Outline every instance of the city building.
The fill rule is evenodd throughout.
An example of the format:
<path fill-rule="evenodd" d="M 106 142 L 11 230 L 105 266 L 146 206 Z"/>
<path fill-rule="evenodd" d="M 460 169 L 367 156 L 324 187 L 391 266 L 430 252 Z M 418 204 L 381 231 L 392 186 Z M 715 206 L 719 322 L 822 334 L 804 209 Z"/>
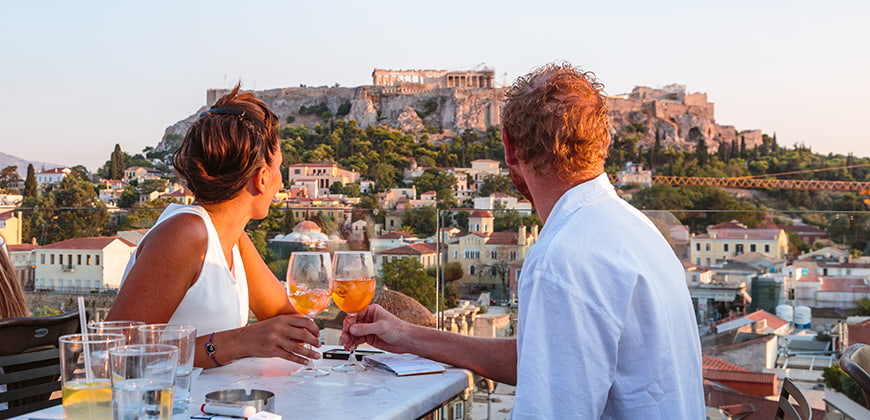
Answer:
<path fill-rule="evenodd" d="M 135 248 L 133 243 L 119 237 L 89 237 L 70 239 L 43 246 L 34 250 L 35 280 L 35 289 L 77 293 L 85 293 L 118 289 L 127 263 Z"/>
<path fill-rule="evenodd" d="M 0 209 L 0 234 L 4 239 L 6 244 L 10 245 L 22 243 L 22 226 L 20 216 L 12 209 L 8 210 Z"/>
<path fill-rule="evenodd" d="M 41 186 L 51 185 L 60 183 L 65 177 L 72 173 L 72 169 L 63 167 L 65 168 L 55 168 L 38 172 L 35 175 L 37 184 Z"/>
<path fill-rule="evenodd" d="M 358 182 L 360 177 L 358 172 L 342 169 L 335 163 L 301 163 L 288 166 L 288 182 L 293 185 L 308 182 L 312 183 L 316 186 L 317 192 L 308 189 L 309 197 L 320 197 L 328 195 L 330 186 L 337 182 L 343 185 Z"/>
<path fill-rule="evenodd" d="M 25 291 L 33 291 L 35 286 L 35 264 L 34 251 L 40 247 L 34 243 L 18 244 L 7 244 L 9 258 L 18 279 Z"/>
<path fill-rule="evenodd" d="M 778 259 L 784 259 L 788 250 L 788 237 L 783 229 L 751 229 L 735 221 L 707 227 L 707 234 L 696 235 L 690 238 L 689 258 L 691 262 L 698 265 L 711 266 L 722 263 L 726 260 L 746 253 L 757 252 L 766 254 Z"/>
<path fill-rule="evenodd" d="M 137 166 L 129 167 L 124 170 L 124 181 L 128 183 L 135 181 L 140 185 L 147 180 L 151 180 L 162 179 L 163 173 L 155 169 Z"/>
<path fill-rule="evenodd" d="M 625 162 L 625 170 L 617 172 L 617 180 L 615 184 L 619 187 L 630 184 L 636 184 L 644 187 L 648 187 L 652 186 L 652 172 L 649 170 L 644 170 L 643 163 L 629 162 Z"/>
<path fill-rule="evenodd" d="M 433 243 L 419 242 L 417 243 L 412 243 L 402 246 L 381 251 L 374 255 L 376 272 L 380 271 L 384 264 L 390 261 L 401 258 L 410 258 L 418 261 L 425 268 L 435 267 L 438 262 L 437 246 Z"/>

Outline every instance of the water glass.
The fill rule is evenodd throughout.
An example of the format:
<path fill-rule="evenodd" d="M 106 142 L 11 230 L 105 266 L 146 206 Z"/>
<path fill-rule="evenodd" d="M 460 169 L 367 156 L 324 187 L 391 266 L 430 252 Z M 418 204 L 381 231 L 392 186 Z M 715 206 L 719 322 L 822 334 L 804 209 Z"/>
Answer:
<path fill-rule="evenodd" d="M 110 333 L 121 334 L 125 336 L 126 340 L 125 344 L 137 344 L 138 336 L 138 332 L 137 328 L 146 323 L 139 321 L 122 321 L 111 321 L 93 322 L 87 325 L 89 333 Z"/>
<path fill-rule="evenodd" d="M 119 334 L 89 334 L 87 341 L 82 334 L 71 334 L 59 337 L 59 345 L 62 392 L 62 401 L 65 419 L 79 420 L 94 419 L 112 420 L 112 412 L 111 376 L 109 366 L 109 358 L 108 351 L 113 348 L 123 346 L 125 342 L 124 336 Z"/>
<path fill-rule="evenodd" d="M 173 414 L 186 414 L 188 410 L 196 341 L 196 327 L 192 325 L 164 324 L 151 324 L 138 327 L 139 344 L 165 344 L 178 346 L 178 366 L 176 370 L 173 406 Z"/>
<path fill-rule="evenodd" d="M 173 385 L 178 359 L 178 348 L 172 345 L 152 344 L 137 344 L 113 348 L 109 351 L 112 382 L 112 403 L 114 420 L 170 420 L 172 416 L 173 394 Z"/>

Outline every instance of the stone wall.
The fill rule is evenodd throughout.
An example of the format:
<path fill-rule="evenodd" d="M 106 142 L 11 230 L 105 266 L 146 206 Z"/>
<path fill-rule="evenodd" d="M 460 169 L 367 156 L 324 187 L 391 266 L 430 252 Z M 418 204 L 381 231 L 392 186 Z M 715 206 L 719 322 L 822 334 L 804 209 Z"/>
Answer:
<path fill-rule="evenodd" d="M 42 306 L 56 309 L 63 313 L 78 309 L 77 298 L 83 295 L 88 314 L 88 321 L 95 320 L 100 321 L 104 319 L 115 298 L 115 294 L 73 294 L 46 292 L 25 292 L 25 299 L 31 312 Z"/>

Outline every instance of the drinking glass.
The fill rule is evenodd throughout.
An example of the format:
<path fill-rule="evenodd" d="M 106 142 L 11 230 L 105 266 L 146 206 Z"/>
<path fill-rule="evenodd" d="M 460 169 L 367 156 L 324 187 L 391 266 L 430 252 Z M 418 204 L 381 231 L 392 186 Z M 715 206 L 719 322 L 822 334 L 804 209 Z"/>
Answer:
<path fill-rule="evenodd" d="M 59 344 L 62 392 L 62 402 L 65 419 L 86 420 L 90 419 L 107 420 L 112 420 L 112 401 L 111 380 L 108 351 L 114 347 L 123 346 L 125 342 L 124 336 L 119 334 L 89 334 L 86 341 L 82 334 L 72 334 L 59 337 Z"/>
<path fill-rule="evenodd" d="M 335 253 L 334 259 L 333 280 L 331 291 L 333 300 L 340 309 L 347 313 L 347 317 L 351 320 L 370 303 L 374 295 L 376 282 L 374 274 L 373 262 L 371 253 L 366 251 L 340 251 Z M 353 346 L 347 362 L 334 367 L 335 371 L 350 373 L 366 370 L 366 366 L 357 361 L 355 355 L 355 346 Z"/>
<path fill-rule="evenodd" d="M 170 420 L 172 416 L 173 394 L 173 383 L 177 366 L 178 346 L 159 344 L 137 344 L 116 347 L 109 350 L 112 381 L 112 403 L 114 420 Z"/>
<path fill-rule="evenodd" d="M 146 324 L 140 321 L 122 321 L 111 321 L 93 322 L 87 325 L 89 333 L 111 333 L 124 335 L 126 339 L 125 344 L 129 345 L 138 343 L 138 327 Z"/>
<path fill-rule="evenodd" d="M 330 295 L 331 261 L 330 254 L 325 252 L 294 252 L 289 258 L 287 277 L 287 293 L 292 306 L 301 314 L 309 318 L 313 318 L 327 307 L 330 302 Z M 308 365 L 291 373 L 293 376 L 313 377 L 328 375 L 327 371 L 317 368 L 313 359 Z"/>
<path fill-rule="evenodd" d="M 175 381 L 173 407 L 173 414 L 187 414 L 190 398 L 190 391 L 195 351 L 196 327 L 192 325 L 164 324 L 151 324 L 138 327 L 139 343 L 144 344 L 165 344 L 178 346 L 178 364 L 175 375 Z"/>

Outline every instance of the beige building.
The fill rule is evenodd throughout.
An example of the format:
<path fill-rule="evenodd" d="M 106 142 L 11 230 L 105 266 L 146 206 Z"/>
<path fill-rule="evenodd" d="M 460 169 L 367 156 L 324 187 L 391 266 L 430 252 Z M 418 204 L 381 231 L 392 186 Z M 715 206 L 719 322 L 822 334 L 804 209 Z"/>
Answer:
<path fill-rule="evenodd" d="M 690 239 L 689 256 L 691 263 L 707 267 L 723 263 L 728 259 L 747 253 L 756 252 L 766 254 L 776 259 L 784 259 L 788 250 L 789 241 L 785 231 L 781 229 L 751 229 L 735 221 L 707 227 L 707 234 L 695 235 Z"/>
<path fill-rule="evenodd" d="M 325 196 L 329 194 L 329 187 L 338 181 L 343 185 L 358 182 L 360 176 L 358 172 L 342 169 L 335 163 L 301 163 L 288 166 L 288 181 L 293 184 L 309 182 L 313 182 L 316 186 L 317 191 L 316 195 L 309 189 L 309 193 L 312 198 Z"/>
<path fill-rule="evenodd" d="M 35 290 L 50 290 L 74 293 L 86 293 L 94 291 L 118 290 L 127 262 L 135 249 L 135 245 L 128 241 L 119 237 L 88 237 L 71 239 L 43 246 L 34 250 L 35 280 Z"/>
<path fill-rule="evenodd" d="M 436 266 L 438 261 L 437 248 L 436 244 L 432 243 L 419 242 L 385 250 L 375 255 L 376 263 L 376 267 L 379 271 L 385 262 L 401 258 L 409 258 L 417 260 L 424 268 L 428 268 Z"/>
<path fill-rule="evenodd" d="M 475 283 L 489 285 L 508 285 L 511 265 L 524 259 L 530 247 L 536 242 L 538 235 L 537 225 L 530 230 L 525 226 L 520 226 L 516 232 L 493 232 L 494 217 L 489 211 L 476 210 L 468 217 L 469 231 L 456 234 L 447 240 L 448 248 L 446 262 L 458 261 L 463 268 L 464 275 L 461 280 L 467 283 Z"/>
<path fill-rule="evenodd" d="M 30 291 L 34 290 L 35 264 L 34 250 L 40 247 L 34 244 L 16 244 L 14 245 L 8 245 L 8 250 L 9 258 L 18 279 L 25 291 Z"/>
<path fill-rule="evenodd" d="M 19 244 L 22 242 L 22 226 L 20 217 L 16 215 L 14 210 L 6 210 L 0 209 L 0 234 L 4 239 L 6 244 L 10 245 Z"/>

